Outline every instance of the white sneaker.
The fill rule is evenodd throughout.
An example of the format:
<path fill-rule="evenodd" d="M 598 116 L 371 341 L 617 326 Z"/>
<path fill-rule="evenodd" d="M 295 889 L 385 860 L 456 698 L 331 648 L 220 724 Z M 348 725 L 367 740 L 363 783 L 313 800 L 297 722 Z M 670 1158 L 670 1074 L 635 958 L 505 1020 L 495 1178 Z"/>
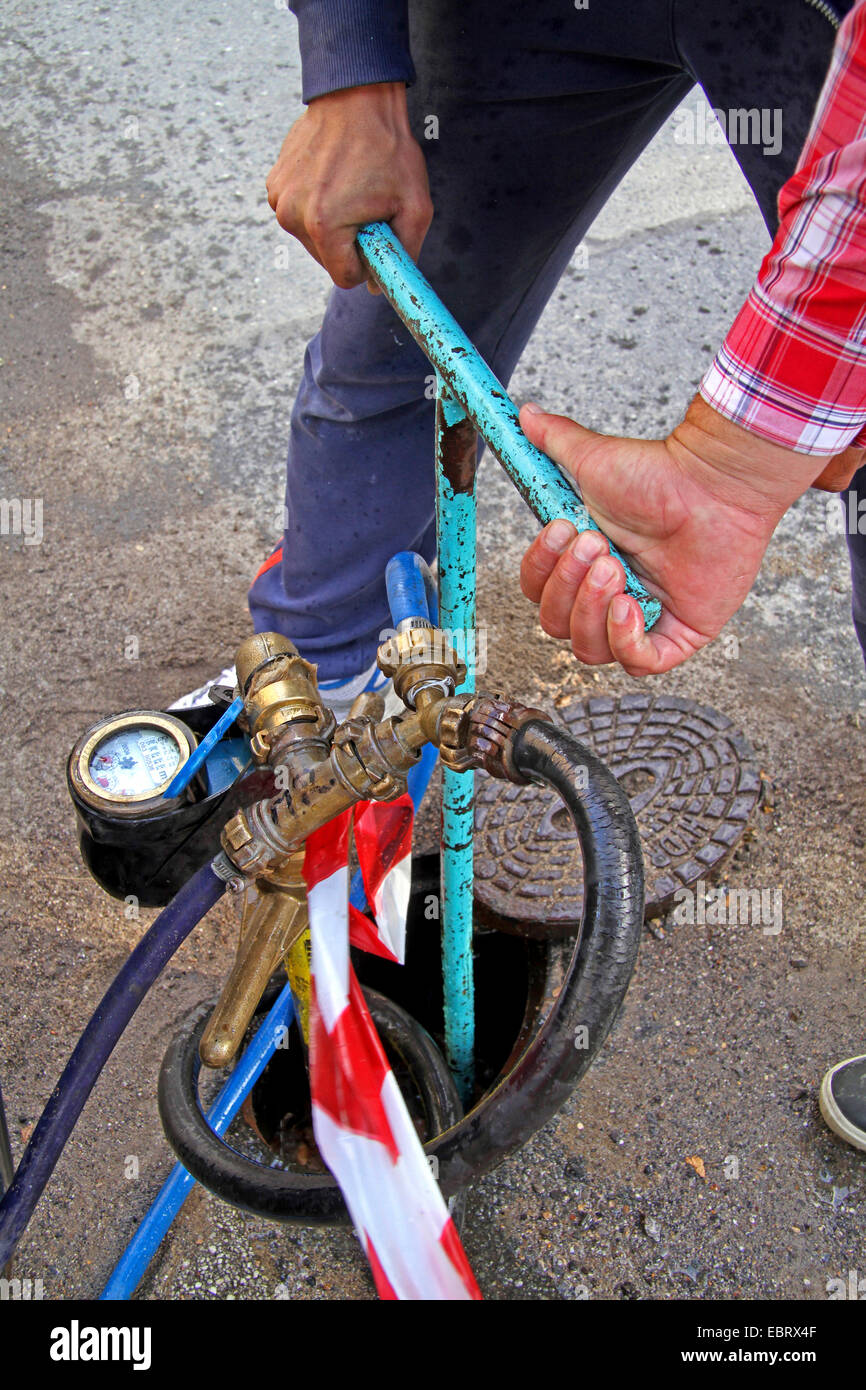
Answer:
<path fill-rule="evenodd" d="M 351 706 L 359 694 L 369 690 L 380 694 L 385 700 L 385 717 L 404 712 L 406 707 L 396 694 L 392 679 L 384 677 L 375 660 L 368 668 L 357 676 L 338 681 L 319 683 L 319 690 L 324 704 L 332 710 L 338 722 L 342 722 L 348 716 Z"/>
<path fill-rule="evenodd" d="M 357 676 L 338 681 L 320 683 L 319 689 L 324 703 L 332 710 L 339 723 L 346 718 L 357 695 L 367 690 L 373 690 L 382 695 L 385 701 L 385 715 L 389 716 L 403 712 L 405 707 L 394 690 L 393 681 L 382 674 L 374 660 L 371 666 Z M 187 710 L 210 705 L 209 692 L 213 686 L 227 686 L 233 689 L 237 685 L 236 668 L 232 666 L 223 670 L 218 676 L 180 698 L 169 706 L 169 710 Z"/>
<path fill-rule="evenodd" d="M 236 668 L 232 666 L 223 670 L 218 676 L 185 695 L 168 706 L 169 710 L 185 710 L 204 707 L 210 705 L 209 692 L 213 686 L 228 686 L 233 689 L 237 683 Z"/>

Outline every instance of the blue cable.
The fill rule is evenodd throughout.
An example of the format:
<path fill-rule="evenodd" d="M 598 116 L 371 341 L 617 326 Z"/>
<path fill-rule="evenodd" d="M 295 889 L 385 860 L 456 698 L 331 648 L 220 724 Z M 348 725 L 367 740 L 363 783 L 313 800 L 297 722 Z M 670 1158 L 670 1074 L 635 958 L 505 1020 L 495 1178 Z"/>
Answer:
<path fill-rule="evenodd" d="M 177 1162 L 114 1269 L 100 1297 L 100 1301 L 125 1300 L 131 1298 L 196 1180 Z M 221 1089 L 208 1113 L 208 1123 L 217 1135 L 224 1134 L 279 1044 L 293 1016 L 293 1008 L 290 987 L 286 984 L 243 1055 Z"/>

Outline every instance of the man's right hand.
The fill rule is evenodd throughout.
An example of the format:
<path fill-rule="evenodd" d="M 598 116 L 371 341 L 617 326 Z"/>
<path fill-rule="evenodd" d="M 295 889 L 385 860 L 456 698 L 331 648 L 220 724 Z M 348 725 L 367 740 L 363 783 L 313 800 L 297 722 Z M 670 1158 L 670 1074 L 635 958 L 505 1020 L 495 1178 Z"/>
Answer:
<path fill-rule="evenodd" d="M 315 98 L 291 128 L 267 180 L 268 200 L 281 226 L 298 239 L 341 288 L 352 288 L 369 278 L 354 246 L 358 228 L 371 221 L 388 221 L 413 260 L 417 258 L 433 214 L 423 153 L 409 128 L 405 86 L 402 82 L 376 84 L 346 89 Z"/>
<path fill-rule="evenodd" d="M 520 571 L 523 593 L 539 606 L 540 625 L 552 636 L 570 638 L 577 659 L 591 666 L 617 660 L 631 676 L 665 673 L 708 644 L 740 606 L 752 585 L 775 526 L 791 504 L 829 468 L 830 458 L 803 454 L 769 441 L 728 420 L 697 395 L 680 424 L 663 440 L 638 440 L 597 434 L 566 418 L 544 413 L 535 405 L 525 404 L 519 417 L 528 439 L 574 477 L 588 510 L 605 535 L 589 530 L 578 537 L 572 524 L 562 518 L 548 524 L 525 553 Z M 606 535 L 632 562 L 637 573 L 663 604 L 662 616 L 648 633 L 636 598 L 626 595 L 622 564 L 610 556 Z"/>

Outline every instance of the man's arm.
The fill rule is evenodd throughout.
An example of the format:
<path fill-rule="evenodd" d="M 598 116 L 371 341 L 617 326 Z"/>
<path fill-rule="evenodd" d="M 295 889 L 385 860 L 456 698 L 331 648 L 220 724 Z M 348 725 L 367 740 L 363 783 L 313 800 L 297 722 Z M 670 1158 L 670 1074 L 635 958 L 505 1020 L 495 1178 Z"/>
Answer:
<path fill-rule="evenodd" d="M 636 570 L 663 602 L 664 611 L 654 630 L 646 634 L 639 605 L 624 593 L 623 571 L 598 535 L 576 536 L 569 522 L 551 522 L 526 553 L 520 574 L 525 594 L 540 605 L 541 625 L 554 636 L 570 637 L 576 656 L 592 665 L 617 659 L 633 676 L 669 671 L 715 637 L 749 592 L 773 530 L 787 508 L 811 485 L 843 487 L 863 460 L 866 441 L 866 0 L 860 0 L 841 28 L 824 91 L 796 172 L 780 194 L 781 226 L 752 291 L 681 424 L 663 442 L 616 439 L 590 433 L 573 422 L 525 406 L 520 418 L 528 437 L 574 475 L 591 515 L 619 548 L 633 556 Z"/>
<path fill-rule="evenodd" d="M 800 452 L 829 455 L 866 440 L 866 150 L 866 4 L 860 2 L 841 25 L 829 71 L 797 169 L 779 193 L 780 227 L 754 286 L 699 388 L 704 399 L 726 418 L 763 437 Z"/>
<path fill-rule="evenodd" d="M 291 0 L 299 25 L 306 111 L 291 128 L 267 180 L 268 201 L 282 227 L 301 242 L 340 288 L 351 288 L 369 279 L 371 290 L 377 288 L 360 261 L 354 242 L 358 229 L 368 221 L 388 221 L 412 258 L 417 259 L 433 214 L 424 157 L 410 130 L 405 85 L 415 77 L 409 53 L 405 0 Z"/>

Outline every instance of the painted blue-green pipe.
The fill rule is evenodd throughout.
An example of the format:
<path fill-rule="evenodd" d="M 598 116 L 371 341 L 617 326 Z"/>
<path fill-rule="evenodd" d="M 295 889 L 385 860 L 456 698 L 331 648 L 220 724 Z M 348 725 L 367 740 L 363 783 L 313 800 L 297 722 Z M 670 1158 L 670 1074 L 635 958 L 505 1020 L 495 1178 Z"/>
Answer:
<path fill-rule="evenodd" d="M 465 1106 L 471 1103 L 474 1084 L 475 1019 L 473 953 L 473 776 L 443 769 L 441 885 L 441 917 L 445 1053 Z M 459 692 L 475 691 L 476 566 L 475 431 L 467 428 L 467 418 L 461 406 L 448 395 L 447 387 L 440 376 L 436 412 L 436 503 L 439 580 L 440 626 L 466 662 L 466 677 Z M 458 489 L 453 484 L 455 469 L 461 474 Z"/>
<path fill-rule="evenodd" d="M 177 1162 L 114 1269 L 100 1297 L 104 1301 L 128 1300 L 135 1291 L 153 1257 L 195 1183 L 195 1179 Z M 283 1039 L 294 1013 L 290 988 L 286 985 L 218 1094 L 208 1114 L 208 1121 L 215 1133 L 223 1135 L 239 1111 L 245 1099 Z"/>
<path fill-rule="evenodd" d="M 529 442 L 519 425 L 518 410 L 502 385 L 385 223 L 370 223 L 359 231 L 357 241 L 361 256 L 372 271 L 388 299 L 433 364 L 449 390 L 493 451 L 542 525 L 560 516 L 572 521 L 578 530 L 598 529 L 581 500 L 573 481 L 550 459 Z M 611 552 L 624 566 L 627 592 L 639 600 L 647 630 L 656 622 L 662 609 L 659 601 L 650 595 L 621 554 L 611 545 Z"/>

